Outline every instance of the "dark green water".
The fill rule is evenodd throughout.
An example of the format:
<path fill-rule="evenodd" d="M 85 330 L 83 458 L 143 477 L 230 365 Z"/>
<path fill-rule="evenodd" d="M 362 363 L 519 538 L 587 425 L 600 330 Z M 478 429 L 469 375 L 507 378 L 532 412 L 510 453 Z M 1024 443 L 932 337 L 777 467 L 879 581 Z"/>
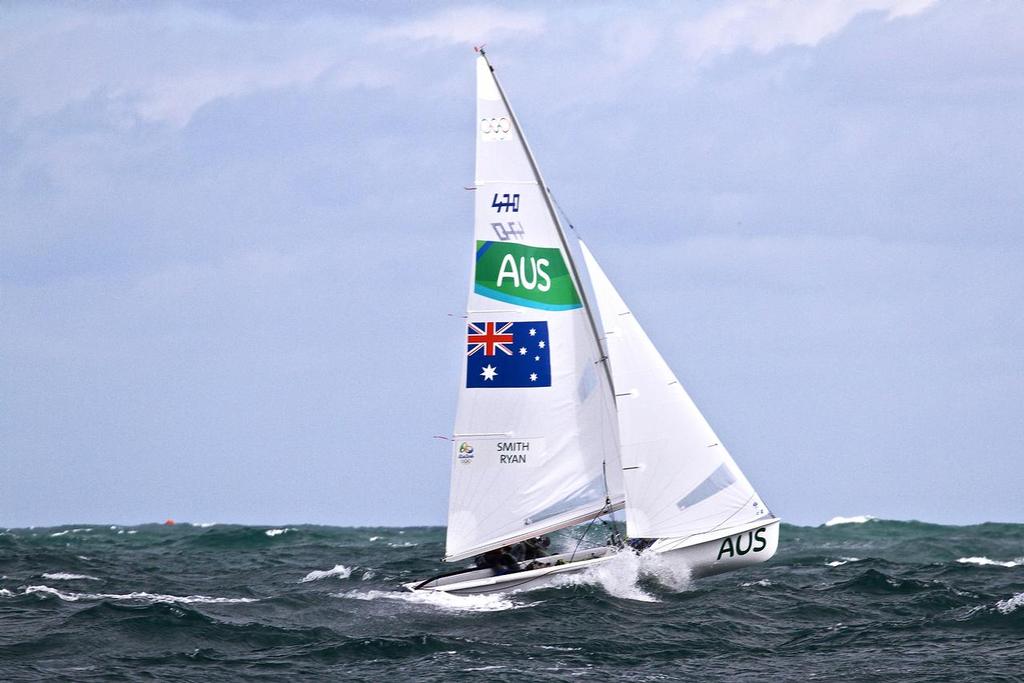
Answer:
<path fill-rule="evenodd" d="M 826 527 L 783 526 L 778 556 L 767 565 L 688 583 L 685 568 L 629 558 L 563 585 L 510 595 L 465 597 L 423 596 L 397 591 L 398 584 L 438 572 L 444 535 L 441 528 L 349 528 L 294 526 L 281 531 L 232 525 L 111 527 L 102 525 L 8 530 L 0 534 L 0 680 L 400 680 L 852 680 L 1024 680 L 1024 524 L 997 524 L 957 527 L 907 522 L 874 521 Z"/>

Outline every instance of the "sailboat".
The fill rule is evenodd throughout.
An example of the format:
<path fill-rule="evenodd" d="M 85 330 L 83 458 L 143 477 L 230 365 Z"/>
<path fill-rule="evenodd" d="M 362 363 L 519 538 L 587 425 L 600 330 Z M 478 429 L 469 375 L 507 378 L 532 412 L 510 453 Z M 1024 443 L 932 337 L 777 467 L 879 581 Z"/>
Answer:
<path fill-rule="evenodd" d="M 711 575 L 765 561 L 776 552 L 780 520 L 771 513 L 731 457 L 586 246 L 564 227 L 521 128 L 485 53 L 480 49 L 476 60 L 477 110 L 473 264 L 465 323 L 466 345 L 452 445 L 451 479 L 445 562 L 458 563 L 516 544 L 608 517 L 624 510 L 627 542 L 613 532 L 607 544 L 520 562 L 511 567 L 469 566 L 404 585 L 410 590 L 464 594 L 497 592 L 541 586 L 561 574 L 577 572 L 608 562 L 624 551 L 665 554 L 688 566 L 693 577 Z"/>

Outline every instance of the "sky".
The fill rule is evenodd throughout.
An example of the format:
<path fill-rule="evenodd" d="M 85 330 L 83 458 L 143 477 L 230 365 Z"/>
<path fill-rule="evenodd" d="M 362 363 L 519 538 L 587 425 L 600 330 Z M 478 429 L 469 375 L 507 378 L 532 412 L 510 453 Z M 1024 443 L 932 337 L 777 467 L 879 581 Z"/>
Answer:
<path fill-rule="evenodd" d="M 558 201 L 766 503 L 789 523 L 818 524 L 838 514 L 957 523 L 1024 520 L 1024 48 L 1024 5 L 1013 0 L 978 3 L 923 0 L 726 0 L 716 3 L 51 3 L 5 2 L 0 13 L 0 526 L 164 521 L 394 525 L 444 524 L 447 505 L 449 442 L 459 376 L 472 223 L 475 44 L 486 48 Z"/>

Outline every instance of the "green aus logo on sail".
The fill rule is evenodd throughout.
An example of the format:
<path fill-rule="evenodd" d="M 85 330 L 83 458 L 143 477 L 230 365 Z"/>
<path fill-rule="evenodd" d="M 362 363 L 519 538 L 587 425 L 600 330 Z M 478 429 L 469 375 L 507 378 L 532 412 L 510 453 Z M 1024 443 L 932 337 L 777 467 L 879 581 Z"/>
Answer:
<path fill-rule="evenodd" d="M 581 307 L 580 299 L 560 249 L 549 247 L 537 247 L 514 243 L 487 241 L 477 241 L 474 291 L 479 295 L 521 306 L 546 310 L 570 310 Z"/>

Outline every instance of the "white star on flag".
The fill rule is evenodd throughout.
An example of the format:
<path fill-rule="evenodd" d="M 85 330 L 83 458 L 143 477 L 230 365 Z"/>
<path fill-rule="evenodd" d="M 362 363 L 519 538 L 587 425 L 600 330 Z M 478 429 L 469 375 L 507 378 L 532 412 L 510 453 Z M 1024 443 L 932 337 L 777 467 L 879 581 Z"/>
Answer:
<path fill-rule="evenodd" d="M 535 355 L 534 358 L 535 361 L 539 361 L 540 360 L 540 356 L 539 355 Z"/>
<path fill-rule="evenodd" d="M 497 375 L 496 368 L 489 364 L 482 368 L 482 372 L 481 374 L 485 380 L 493 380 L 496 375 Z"/>
<path fill-rule="evenodd" d="M 545 349 L 545 341 L 541 340 L 539 343 L 539 347 L 543 349 L 544 347 Z"/>
<path fill-rule="evenodd" d="M 536 330 L 535 328 L 531 328 L 529 331 L 530 336 L 535 336 L 536 334 Z"/>
<path fill-rule="evenodd" d="M 536 381 L 538 376 L 537 373 L 531 373 L 530 376 L 530 380 L 531 382 L 535 382 Z"/>
<path fill-rule="evenodd" d="M 520 355 L 524 355 L 527 353 L 527 349 L 524 347 L 520 347 L 519 351 Z"/>

